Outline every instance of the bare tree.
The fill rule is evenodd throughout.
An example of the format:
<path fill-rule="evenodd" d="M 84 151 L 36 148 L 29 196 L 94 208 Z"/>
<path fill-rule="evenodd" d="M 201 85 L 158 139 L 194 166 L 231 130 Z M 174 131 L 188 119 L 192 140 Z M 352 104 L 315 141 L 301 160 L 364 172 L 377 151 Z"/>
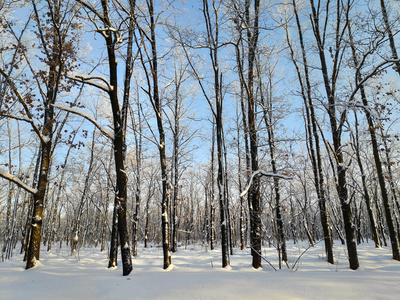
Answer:
<path fill-rule="evenodd" d="M 158 132 L 157 144 L 159 153 L 160 161 L 162 184 L 161 214 L 163 253 L 163 269 L 168 268 L 171 263 L 170 246 L 168 209 L 170 184 L 168 179 L 167 168 L 166 143 L 163 116 L 164 116 L 162 99 L 160 96 L 159 84 L 158 59 L 156 29 L 158 15 L 155 13 L 153 0 L 146 1 L 147 13 L 145 17 L 148 28 L 143 28 L 138 22 L 136 18 L 136 25 L 140 35 L 140 39 L 136 37 L 135 41 L 139 50 L 142 66 L 145 73 L 146 80 L 148 88 L 144 90 L 148 96 L 153 108 L 156 117 Z"/>
<path fill-rule="evenodd" d="M 106 93 L 109 98 L 112 111 L 113 133 L 109 134 L 94 120 L 90 120 L 106 135 L 112 140 L 114 149 L 114 155 L 116 179 L 114 206 L 112 241 L 111 245 L 109 267 L 116 265 L 116 257 L 118 242 L 116 238 L 117 228 L 121 245 L 121 253 L 123 265 L 123 276 L 129 275 L 132 269 L 132 265 L 129 238 L 127 224 L 127 177 L 125 169 L 126 135 L 126 130 L 130 82 L 132 71 L 132 49 L 134 10 L 135 4 L 133 0 L 129 4 L 130 10 L 117 3 L 127 16 L 126 21 L 124 19 L 121 24 L 112 24 L 113 21 L 110 15 L 110 4 L 108 0 L 101 0 L 101 12 L 90 4 L 84 1 L 77 0 L 84 8 L 87 12 L 92 24 L 96 27 L 96 31 L 103 37 L 106 45 L 108 61 L 109 80 L 101 76 L 76 75 L 73 79 L 98 88 Z M 118 89 L 117 46 L 123 41 L 122 34 L 117 28 L 123 25 L 126 26 L 128 33 L 128 40 L 126 61 L 125 70 L 124 93 L 122 105 L 119 100 Z M 69 108 L 62 107 L 58 107 L 67 110 Z M 72 112 L 79 114 L 76 110 Z"/>
<path fill-rule="evenodd" d="M 388 226 L 391 242 L 393 259 L 400 260 L 399 244 L 392 213 L 388 192 L 386 186 L 386 182 L 379 153 L 379 148 L 376 133 L 376 127 L 369 103 L 367 97 L 367 95 L 364 84 L 366 78 L 362 74 L 362 69 L 365 65 L 366 60 L 379 46 L 383 39 L 383 37 L 379 35 L 376 39 L 372 39 L 371 47 L 372 48 L 362 54 L 358 54 L 352 31 L 352 24 L 350 24 L 350 19 L 349 14 L 346 15 L 348 24 L 347 29 L 349 37 L 349 42 L 352 53 L 352 57 L 355 68 L 355 83 L 359 91 L 361 97 L 362 107 L 366 117 L 370 136 L 374 160 L 376 170 L 383 203 L 384 205 L 386 221 Z M 395 49 L 392 44 L 391 34 L 389 29 L 389 40 L 392 48 L 393 56 L 397 56 Z M 370 215 L 372 230 L 374 230 L 374 226 L 372 224 L 374 223 L 373 216 L 370 211 Z M 384 9 L 383 1 L 381 1 L 382 9 Z M 387 14 L 383 17 L 387 20 Z"/>
<path fill-rule="evenodd" d="M 306 122 L 307 146 L 311 160 L 314 178 L 314 183 L 318 198 L 320 210 L 320 216 L 324 237 L 325 251 L 327 255 L 327 261 L 333 264 L 334 263 L 332 234 L 329 222 L 329 215 L 325 193 L 323 168 L 322 167 L 322 159 L 317 119 L 315 111 L 315 107 L 312 91 L 309 67 L 301 23 L 298 12 L 296 1 L 292 1 L 296 23 L 301 53 L 301 61 L 303 68 L 300 67 L 300 63 L 297 62 L 295 58 L 294 48 L 291 41 L 288 29 L 286 26 L 286 35 L 292 61 L 294 63 L 301 91 L 301 95 L 304 103 L 305 117 Z"/>
<path fill-rule="evenodd" d="M 342 144 L 342 134 L 344 122 L 347 117 L 347 109 L 344 109 L 338 117 L 338 105 L 337 84 L 337 79 L 340 71 L 343 53 L 344 36 L 349 22 L 346 18 L 342 21 L 344 14 L 350 10 L 350 0 L 344 3 L 337 1 L 336 6 L 331 7 L 331 3 L 327 3 L 326 10 L 321 10 L 321 3 L 314 3 L 314 1 L 310 1 L 311 16 L 311 23 L 316 44 L 320 65 L 321 74 L 323 78 L 326 97 L 328 102 L 327 107 L 327 112 L 329 117 L 333 146 L 333 153 L 335 164 L 337 180 L 336 188 L 340 200 L 345 230 L 349 262 L 351 269 L 358 269 L 359 265 L 355 237 L 355 232 L 352 213 L 349 198 L 346 179 L 346 169 Z M 328 64 L 325 52 L 326 42 L 326 34 L 327 26 L 322 25 L 328 23 L 331 16 L 334 16 L 334 44 L 329 48 L 332 53 L 333 60 L 332 64 L 332 72 L 328 70 L 330 64 Z M 335 10 L 335 14 L 331 15 L 328 10 L 331 8 Z M 322 17 L 323 24 L 319 24 Z"/>
<path fill-rule="evenodd" d="M 171 171 L 171 180 L 173 191 L 170 206 L 171 224 L 171 252 L 177 252 L 177 233 L 178 229 L 177 224 L 177 207 L 180 194 L 180 180 L 186 168 L 184 164 L 190 151 L 187 146 L 189 145 L 195 135 L 196 131 L 192 132 L 184 123 L 188 113 L 188 108 L 184 105 L 184 101 L 187 96 L 188 91 L 185 91 L 185 82 L 189 79 L 187 62 L 182 62 L 180 53 L 175 53 L 173 57 L 174 72 L 171 84 L 171 95 L 167 105 L 171 113 L 171 117 L 168 117 L 169 124 L 171 129 L 173 142 L 172 164 Z"/>
<path fill-rule="evenodd" d="M 256 74 L 256 59 L 259 35 L 259 24 L 260 4 L 260 0 L 249 1 L 251 0 L 245 0 L 243 7 L 233 6 L 236 13 L 235 21 L 239 30 L 239 42 L 235 44 L 236 52 L 236 58 L 240 82 L 245 90 L 245 96 L 247 107 L 242 104 L 242 110 L 247 108 L 247 113 L 243 112 L 243 123 L 246 119 L 245 134 L 246 136 L 248 131 L 249 144 L 249 149 L 251 170 L 252 174 L 256 174 L 259 170 L 258 143 L 258 132 L 256 109 L 257 103 L 256 94 L 254 89 Z M 255 269 L 261 267 L 261 209 L 260 186 L 260 176 L 252 176 L 247 179 L 253 178 L 250 192 L 248 196 L 250 220 L 250 243 L 253 259 L 252 264 Z M 243 38 L 247 46 L 247 75 L 245 72 L 245 62 L 241 60 L 243 54 L 240 54 L 240 45 Z M 251 16 L 251 11 L 255 14 Z"/>

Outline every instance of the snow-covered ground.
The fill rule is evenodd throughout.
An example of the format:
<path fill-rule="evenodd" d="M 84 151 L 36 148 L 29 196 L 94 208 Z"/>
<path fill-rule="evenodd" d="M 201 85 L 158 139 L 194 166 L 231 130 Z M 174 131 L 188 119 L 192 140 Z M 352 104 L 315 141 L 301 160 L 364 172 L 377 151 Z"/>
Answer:
<path fill-rule="evenodd" d="M 140 247 L 138 257 L 133 259 L 134 269 L 129 276 L 123 277 L 121 268 L 107 269 L 107 254 L 93 248 L 80 250 L 79 255 L 69 257 L 69 249 L 53 250 L 49 254 L 42 250 L 40 262 L 35 268 L 25 271 L 21 256 L 16 255 L 10 260 L 0 264 L 0 299 L 158 299 L 342 299 L 400 299 L 400 263 L 392 260 L 389 248 L 376 249 L 372 244 L 359 245 L 360 268 L 356 271 L 349 270 L 345 247 L 336 242 L 334 251 L 336 261 L 335 265 L 330 265 L 323 259 L 324 253 L 322 243 L 308 250 L 302 257 L 294 270 L 290 270 L 286 267 L 275 272 L 265 261 L 262 270 L 256 270 L 251 267 L 251 258 L 248 250 L 244 251 L 236 250 L 235 255 L 231 256 L 231 268 L 221 269 L 220 250 L 207 251 L 200 246 L 190 246 L 181 249 L 172 256 L 173 266 L 167 270 L 162 269 L 162 249 L 154 247 L 147 249 Z M 297 245 L 289 245 L 289 265 L 291 267 L 305 248 Z M 265 248 L 262 253 L 277 269 L 276 251 L 272 248 Z"/>

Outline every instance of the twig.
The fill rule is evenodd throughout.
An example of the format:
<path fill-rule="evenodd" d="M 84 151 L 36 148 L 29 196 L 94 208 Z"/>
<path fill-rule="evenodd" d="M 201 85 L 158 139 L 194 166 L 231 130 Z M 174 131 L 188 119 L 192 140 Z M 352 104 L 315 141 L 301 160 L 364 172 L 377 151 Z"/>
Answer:
<path fill-rule="evenodd" d="M 324 239 L 321 239 L 321 240 L 315 243 L 313 244 L 315 245 L 310 244 L 300 255 L 292 266 L 291 270 L 293 270 L 298 262 L 299 262 L 300 258 L 312 247 L 313 247 L 317 244 L 321 242 Z"/>
<path fill-rule="evenodd" d="M 273 271 L 277 271 L 275 267 L 269 262 L 271 261 L 269 261 L 265 258 L 257 251 L 252 247 L 250 246 L 251 249 L 265 261 L 275 270 Z"/>

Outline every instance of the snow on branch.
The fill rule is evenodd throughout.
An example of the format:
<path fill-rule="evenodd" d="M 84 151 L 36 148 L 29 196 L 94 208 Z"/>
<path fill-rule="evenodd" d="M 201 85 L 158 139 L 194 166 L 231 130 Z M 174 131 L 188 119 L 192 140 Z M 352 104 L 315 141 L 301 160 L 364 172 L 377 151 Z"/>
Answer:
<path fill-rule="evenodd" d="M 37 190 L 31 187 L 24 183 L 18 178 L 8 172 L 3 169 L 0 168 L 0 177 L 1 177 L 7 180 L 16 184 L 28 192 L 32 194 L 36 194 L 37 192 Z"/>
<path fill-rule="evenodd" d="M 114 133 L 104 127 L 96 120 L 92 117 L 85 113 L 77 109 L 76 109 L 66 106 L 58 104 L 52 104 L 53 106 L 54 107 L 64 111 L 70 112 L 77 115 L 81 116 L 92 123 L 94 125 L 108 138 L 112 140 L 114 139 Z"/>
<path fill-rule="evenodd" d="M 84 0 L 77 0 L 78 4 L 79 3 L 85 8 L 92 12 L 104 23 L 104 16 L 98 11 L 88 2 Z"/>
<path fill-rule="evenodd" d="M 268 177 L 276 177 L 281 179 L 290 180 L 293 178 L 284 175 L 272 173 L 269 173 L 262 170 L 256 170 L 251 176 L 248 184 L 244 190 L 240 195 L 240 197 L 244 197 L 248 192 L 252 184 L 254 177 L 259 176 L 259 177 L 263 176 Z"/>
<path fill-rule="evenodd" d="M 35 133 L 37 133 L 38 136 L 43 143 L 47 143 L 50 141 L 49 137 L 42 135 L 38 127 L 31 118 L 20 116 L 12 115 L 14 114 L 1 113 L 1 116 L 13 119 L 19 121 L 23 121 L 28 123 L 32 126 Z"/>
<path fill-rule="evenodd" d="M 91 85 L 100 89 L 108 93 L 110 93 L 115 88 L 111 85 L 110 85 L 106 78 L 102 76 L 98 75 L 78 75 L 74 76 L 68 76 L 68 78 L 87 84 Z M 98 82 L 95 80 L 99 80 L 105 84 L 103 84 Z"/>

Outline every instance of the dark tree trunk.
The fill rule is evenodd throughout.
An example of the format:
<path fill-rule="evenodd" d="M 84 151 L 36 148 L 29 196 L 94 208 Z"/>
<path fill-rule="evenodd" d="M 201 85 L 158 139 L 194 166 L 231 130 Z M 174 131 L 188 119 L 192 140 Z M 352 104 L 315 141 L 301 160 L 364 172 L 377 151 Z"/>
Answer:
<path fill-rule="evenodd" d="M 50 155 L 52 143 L 53 113 L 54 109 L 51 105 L 45 112 L 45 124 L 43 132 L 48 138 L 47 143 L 42 143 L 41 160 L 37 190 L 37 193 L 33 197 L 33 210 L 31 222 L 31 227 L 30 240 L 28 250 L 26 269 L 28 269 L 34 266 L 37 260 L 39 260 L 41 238 L 42 220 L 43 215 L 44 199 L 48 182 L 48 173 L 50 165 Z M 49 99 L 53 99 L 52 91 L 50 90 L 47 97 Z"/>
<path fill-rule="evenodd" d="M 108 176 L 107 176 L 106 195 L 106 203 L 104 211 L 103 223 L 102 226 L 101 247 L 101 251 L 104 251 L 105 249 L 105 243 L 107 235 L 108 229 L 107 225 L 108 223 L 108 210 L 110 199 L 109 191 L 110 189 L 110 181 Z M 111 260 L 109 260 L 109 266 L 110 268 L 110 264 Z M 111 162 L 109 168 L 109 170 L 111 166 Z"/>
<path fill-rule="evenodd" d="M 215 235 L 215 209 L 214 205 L 215 197 L 215 177 L 214 173 L 215 157 L 215 125 L 214 120 L 213 118 L 212 133 L 211 158 L 210 175 L 210 249 L 214 251 Z"/>
<path fill-rule="evenodd" d="M 400 61 L 398 61 L 398 56 L 396 47 L 395 43 L 395 39 L 392 30 L 387 12 L 386 5 L 384 0 L 380 0 L 381 10 L 383 18 L 386 28 L 386 32 L 388 36 L 389 40 L 390 47 L 392 54 L 392 59 L 397 60 L 395 63 L 396 69 L 395 67 L 396 72 L 400 75 Z"/>
<path fill-rule="evenodd" d="M 242 29 L 238 26 L 239 35 L 237 44 L 235 45 L 236 53 L 236 59 L 238 67 L 241 89 L 245 90 L 245 97 L 247 100 L 247 108 L 241 100 L 241 104 L 245 143 L 247 176 L 249 181 L 253 171 L 256 172 L 259 170 L 258 159 L 258 144 L 256 114 L 256 98 L 254 94 L 254 78 L 255 76 L 254 69 L 259 32 L 259 10 L 260 0 L 254 0 L 254 20 L 250 20 L 251 0 L 246 0 L 244 12 L 237 10 L 238 18 L 243 19 L 246 26 L 245 30 L 247 37 L 247 44 L 248 48 L 247 59 L 248 66 L 247 79 L 245 75 L 244 49 L 242 42 L 244 38 L 241 33 Z M 255 268 L 261 268 L 261 212 L 260 185 L 259 176 L 255 176 L 253 180 L 248 194 L 248 198 L 250 225 L 250 245 L 252 257 L 252 266 Z"/>
<path fill-rule="evenodd" d="M 270 161 L 273 173 L 277 175 L 277 168 L 275 151 L 276 145 L 274 134 L 272 111 L 273 111 L 272 104 L 272 99 L 268 99 L 268 103 L 267 104 L 264 98 L 263 85 L 261 78 L 259 78 L 260 82 L 259 83 L 261 94 L 260 100 L 263 110 L 263 114 L 264 122 L 266 126 L 268 135 L 268 141 L 270 157 Z M 281 212 L 281 208 L 279 180 L 276 176 L 273 179 L 274 184 L 275 200 L 275 216 L 277 232 L 276 234 L 278 247 L 277 246 L 278 250 L 282 256 L 283 261 L 287 262 L 287 257 L 286 244 L 284 230 L 283 218 Z M 270 77 L 269 85 L 270 89 L 272 86 L 272 82 Z M 272 90 L 267 93 L 272 97 Z"/>
<path fill-rule="evenodd" d="M 27 261 L 28 255 L 28 250 L 27 252 L 30 243 L 31 233 L 31 223 L 30 221 L 32 217 L 33 209 L 34 197 L 33 195 L 29 195 L 28 208 L 26 223 L 23 233 L 24 239 L 23 244 L 21 248 L 21 254 L 23 250 L 25 253 L 23 261 Z M 38 181 L 38 177 L 41 158 L 41 147 L 39 146 L 35 168 L 35 169 L 33 177 L 32 186 L 36 185 Z"/>
<path fill-rule="evenodd" d="M 309 74 L 309 69 L 304 42 L 303 33 L 297 9 L 296 0 L 292 0 L 295 15 L 301 50 L 304 73 L 304 83 L 300 72 L 300 68 L 295 60 L 292 45 L 288 41 L 291 52 L 292 58 L 296 68 L 301 87 L 302 97 L 305 105 L 306 119 L 306 131 L 308 143 L 308 149 L 311 159 L 314 178 L 314 183 L 317 193 L 320 212 L 320 216 L 324 237 L 325 251 L 327 255 L 327 261 L 332 264 L 334 263 L 333 252 L 333 245 L 332 234 L 329 222 L 329 216 L 324 189 L 324 179 L 318 130 L 317 119 L 315 113 L 313 100 L 311 90 L 311 86 Z"/>
<path fill-rule="evenodd" d="M 208 101 L 215 120 L 216 129 L 217 159 L 218 168 L 217 173 L 218 198 L 220 215 L 221 244 L 222 252 L 222 267 L 226 267 L 230 264 L 229 259 L 228 237 L 227 224 L 227 213 L 226 184 L 224 166 L 224 154 L 223 125 L 222 116 L 223 106 L 222 83 L 222 74 L 220 70 L 218 52 L 219 46 L 219 13 L 215 5 L 215 1 L 213 0 L 213 16 L 215 20 L 212 19 L 208 3 L 208 0 L 203 0 L 203 15 L 207 30 L 207 39 L 209 55 L 212 62 L 213 72 L 213 82 L 214 96 L 215 102 L 213 106 L 206 94 L 205 95 Z"/>
<path fill-rule="evenodd" d="M 256 52 L 259 32 L 258 23 L 259 10 L 260 0 L 254 0 L 254 22 L 250 28 L 250 0 L 245 0 L 245 18 L 248 25 L 247 29 L 248 47 L 248 63 L 247 86 L 247 116 L 249 133 L 251 162 L 251 170 L 253 173 L 259 170 L 257 126 L 256 119 L 256 98 L 254 94 L 254 73 Z M 250 223 L 251 230 L 250 234 L 252 254 L 253 259 L 251 264 L 255 268 L 261 268 L 261 210 L 260 187 L 260 181 L 259 176 L 255 176 L 250 191 L 249 201 Z"/>
<path fill-rule="evenodd" d="M 111 235 L 110 244 L 109 259 L 108 268 L 116 267 L 117 266 L 118 246 L 118 210 L 117 206 L 114 200 L 113 215 L 112 222 Z"/>
<path fill-rule="evenodd" d="M 52 146 L 54 115 L 54 107 L 51 105 L 55 103 L 56 95 L 56 90 L 59 83 L 59 78 L 57 78 L 56 62 L 59 59 L 55 52 L 52 58 L 55 60 L 53 65 L 50 66 L 49 71 L 49 77 L 48 88 L 46 96 L 46 104 L 47 108 L 44 113 L 44 123 L 42 131 L 42 135 L 48 139 L 42 141 L 41 148 L 41 158 L 37 192 L 33 197 L 34 202 L 33 205 L 33 211 L 31 225 L 30 244 L 29 242 L 26 270 L 33 267 L 39 258 L 40 251 L 41 235 L 44 201 L 48 183 L 48 175 L 50 168 Z"/>
<path fill-rule="evenodd" d="M 104 37 L 106 42 L 109 66 L 109 73 L 110 85 L 114 88 L 109 91 L 109 95 L 113 116 L 113 123 L 114 135 L 113 139 L 114 155 L 116 177 L 116 186 L 114 204 L 115 208 L 114 212 L 118 214 L 113 216 L 118 222 L 118 230 L 121 247 L 121 254 L 123 266 L 123 276 L 129 275 L 132 269 L 132 265 L 128 231 L 127 226 L 127 214 L 126 210 L 127 206 L 127 180 L 124 163 L 125 157 L 125 134 L 126 110 L 127 104 L 123 103 L 123 109 L 121 110 L 118 98 L 117 61 L 115 54 L 115 50 L 116 38 L 110 29 Z M 106 28 L 112 28 L 109 13 L 108 0 L 101 0 L 103 12 L 103 23 Z"/>
<path fill-rule="evenodd" d="M 365 90 L 362 84 L 359 87 L 362 101 L 363 105 L 363 109 L 367 119 L 368 125 L 368 129 L 370 134 L 374 160 L 376 169 L 376 173 L 378 180 L 381 192 L 382 199 L 384 206 L 386 219 L 389 231 L 391 242 L 393 259 L 400 260 L 399 244 L 391 209 L 390 205 L 390 201 L 386 186 L 382 165 L 379 153 L 378 143 L 375 131 L 375 126 L 371 112 L 369 108 L 369 104 L 367 99 Z M 351 28 L 349 25 L 348 29 L 350 40 L 350 45 L 352 49 L 353 59 L 355 64 L 358 64 L 356 49 L 353 41 L 353 37 L 351 32 Z M 356 81 L 361 81 L 362 79 L 360 74 Z M 381 0 L 381 4 L 384 2 Z"/>
<path fill-rule="evenodd" d="M 244 220 L 245 216 L 244 203 L 244 196 L 242 197 L 241 195 L 240 200 L 240 212 L 239 219 L 240 241 L 240 249 L 243 250 L 245 249 L 245 225 Z M 241 156 L 240 149 L 240 139 L 239 120 L 239 116 L 237 116 L 237 142 L 238 170 L 238 183 L 239 191 L 243 191 L 242 176 Z M 241 88 L 241 100 L 243 103 L 243 93 Z"/>
<path fill-rule="evenodd" d="M 356 131 L 354 139 L 355 141 L 355 153 L 360 171 L 363 190 L 363 195 L 365 202 L 367 210 L 370 223 L 370 227 L 375 245 L 375 247 L 380 248 L 381 246 L 378 229 L 373 211 L 369 192 L 367 183 L 366 176 L 360 153 L 358 123 L 356 112 L 354 112 L 355 118 L 355 129 Z"/>
<path fill-rule="evenodd" d="M 169 191 L 169 186 L 167 170 L 166 148 L 165 141 L 165 135 L 163 121 L 163 115 L 161 101 L 159 96 L 158 79 L 158 65 L 157 52 L 155 28 L 156 24 L 154 14 L 153 0 L 149 0 L 148 3 L 150 22 L 150 28 L 151 40 L 150 38 L 152 67 L 151 71 L 153 84 L 153 92 L 151 101 L 153 102 L 153 107 L 156 115 L 159 138 L 158 145 L 161 169 L 162 185 L 161 216 L 163 259 L 163 268 L 167 269 L 171 263 L 171 259 L 169 241 L 169 222 L 168 213 Z"/>
<path fill-rule="evenodd" d="M 336 97 L 335 93 L 336 85 L 336 77 L 339 71 L 338 67 L 340 56 L 341 46 L 343 35 L 343 29 L 339 29 L 340 23 L 339 11 L 341 8 L 340 4 L 337 8 L 337 18 L 335 41 L 336 42 L 333 57 L 333 63 L 332 80 L 330 80 L 324 49 L 324 43 L 320 31 L 319 16 L 313 1 L 310 1 L 312 12 L 312 22 L 314 34 L 317 44 L 319 57 L 326 95 L 328 102 L 327 110 L 329 118 L 335 159 L 336 163 L 336 171 L 337 182 L 336 187 L 341 206 L 345 230 L 349 262 L 350 268 L 354 270 L 359 268 L 359 264 L 357 250 L 355 239 L 355 229 L 352 218 L 351 205 L 348 194 L 346 178 L 346 167 L 344 163 L 343 153 L 341 141 L 342 125 L 343 114 L 339 125 L 337 121 Z M 349 24 L 345 23 L 344 28 Z"/>

